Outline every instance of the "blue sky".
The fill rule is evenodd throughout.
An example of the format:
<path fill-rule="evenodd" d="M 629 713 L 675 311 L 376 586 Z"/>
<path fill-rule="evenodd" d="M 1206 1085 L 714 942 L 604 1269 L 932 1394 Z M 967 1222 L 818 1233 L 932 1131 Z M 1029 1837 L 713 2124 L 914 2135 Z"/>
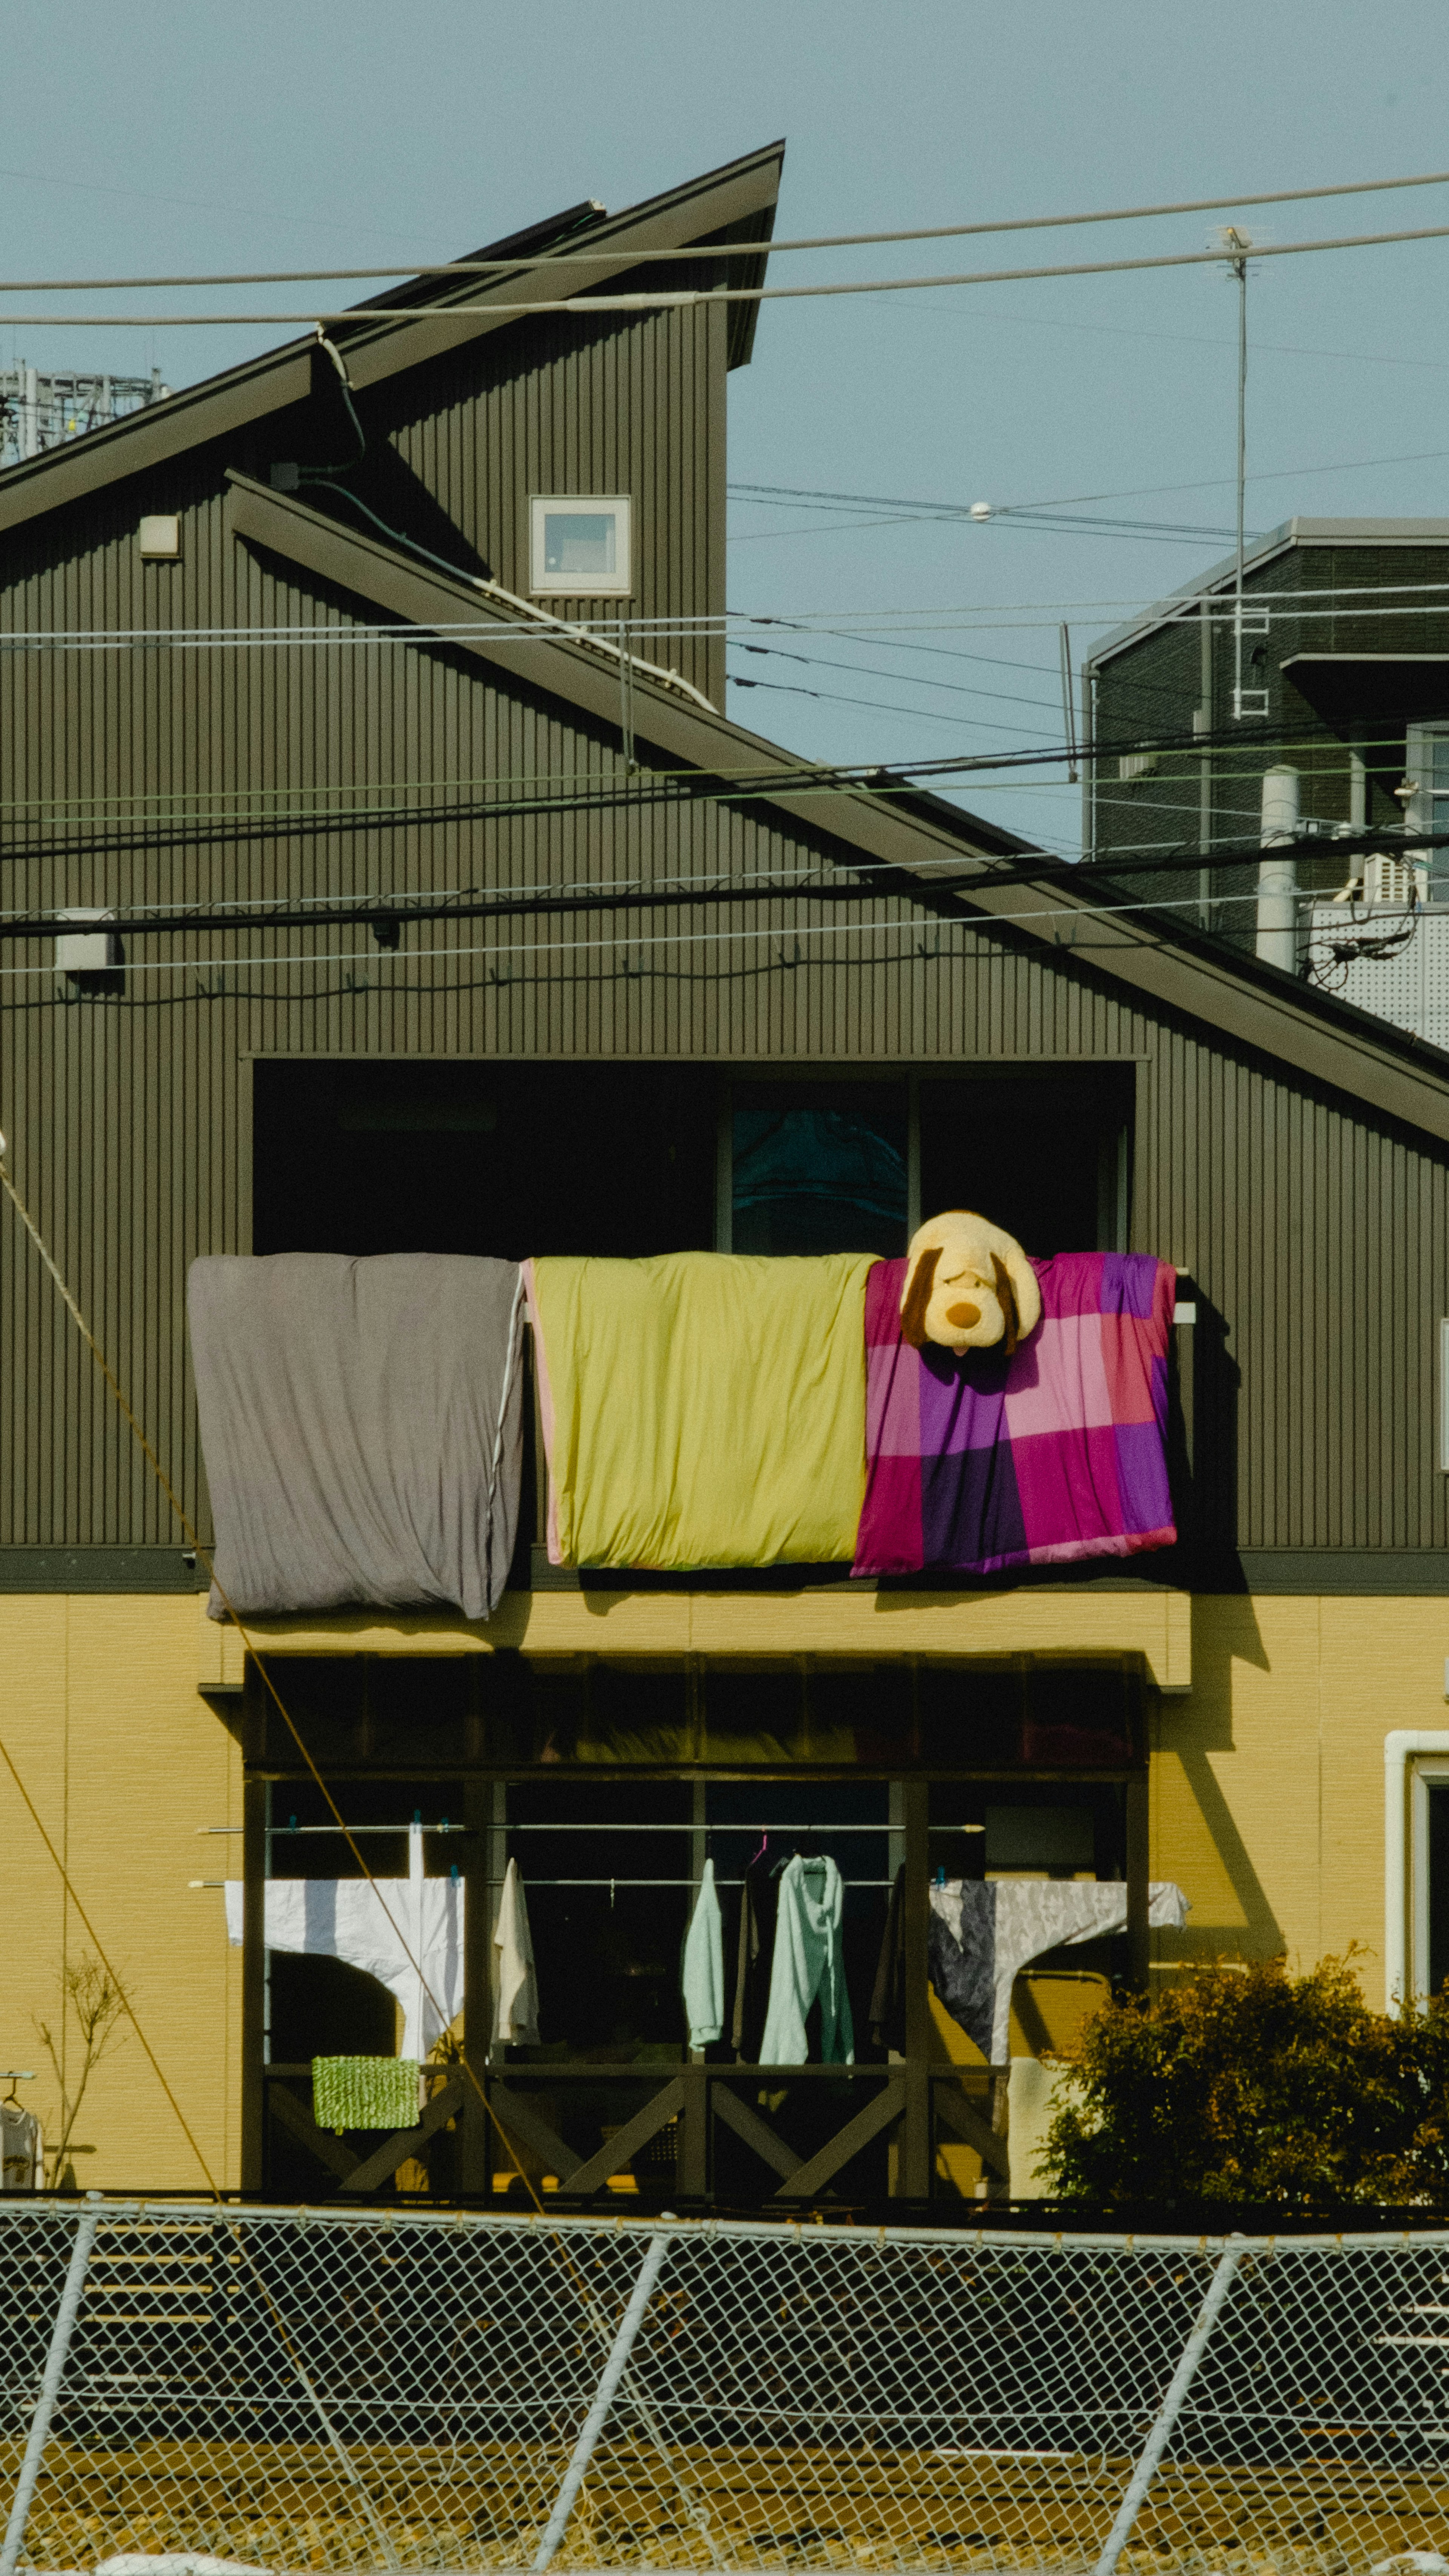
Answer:
<path fill-rule="evenodd" d="M 409 12 L 373 0 L 97 5 L 77 12 L 18 7 L 8 14 L 0 189 L 7 275 L 18 277 L 448 257 L 590 194 L 616 208 L 782 134 L 787 140 L 781 235 L 985 220 L 1425 172 L 1449 163 L 1436 67 L 1446 46 L 1444 7 L 1407 0 L 1371 15 L 1360 0 L 1221 0 L 1207 13 L 1167 0 L 1029 0 L 1010 11 L 962 0 L 865 7 L 852 0 L 733 0 L 729 9 L 621 0 L 604 10 L 553 0 L 506 8 L 446 0 Z M 1235 392 L 1233 289 L 1212 268 L 766 306 L 751 368 L 732 378 L 732 480 L 915 500 L 1041 502 L 1105 493 L 1104 511 L 1231 530 Z M 731 606 L 812 620 L 800 663 L 735 655 L 735 668 L 781 693 L 732 694 L 732 712 L 814 757 L 884 760 L 1002 750 L 1060 739 L 1059 622 L 1069 620 L 1074 657 L 1104 627 L 1227 551 L 1227 541 L 1088 536 L 1002 523 L 936 525 L 739 501 L 732 506 Z M 1249 527 L 1293 515 L 1449 515 L 1449 241 L 1264 262 L 1250 281 Z M 1199 214 L 1106 229 L 781 259 L 773 277 L 850 278 L 1206 247 L 1215 218 Z M 4 327 L 2 359 L 161 372 L 181 384 L 284 334 L 246 329 L 64 332 Z M 1449 221 L 1449 187 L 1246 214 L 1267 242 Z M 1055 847 L 1073 847 L 1078 800 L 1060 772 L 973 782 L 974 805 Z M 883 630 L 915 617 L 913 650 Z"/>

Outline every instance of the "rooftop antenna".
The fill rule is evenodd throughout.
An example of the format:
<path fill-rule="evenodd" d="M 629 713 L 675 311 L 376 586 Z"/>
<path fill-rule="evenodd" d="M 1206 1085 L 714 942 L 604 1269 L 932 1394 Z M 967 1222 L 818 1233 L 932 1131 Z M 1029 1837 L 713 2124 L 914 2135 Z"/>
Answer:
<path fill-rule="evenodd" d="M 1218 238 L 1228 256 L 1228 268 L 1238 284 L 1238 348 L 1235 576 L 1234 585 L 1234 667 L 1233 720 L 1243 717 L 1243 619 L 1245 463 L 1246 459 L 1247 285 L 1249 253 L 1254 239 L 1234 224 L 1219 228 Z"/>

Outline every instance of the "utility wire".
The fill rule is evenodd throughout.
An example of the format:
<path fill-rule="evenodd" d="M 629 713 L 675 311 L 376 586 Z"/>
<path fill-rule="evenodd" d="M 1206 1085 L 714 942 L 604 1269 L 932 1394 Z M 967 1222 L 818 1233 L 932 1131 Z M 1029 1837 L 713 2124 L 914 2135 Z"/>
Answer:
<path fill-rule="evenodd" d="M 373 278 L 517 274 L 520 269 L 557 264 L 641 262 L 774 255 L 841 247 L 860 247 L 1140 220 L 1238 207 L 1314 200 L 1449 183 L 1446 172 L 1084 212 L 789 239 L 756 239 L 640 249 L 625 243 L 610 249 L 577 249 L 568 237 L 535 253 L 508 259 L 481 257 L 431 264 L 147 276 L 0 280 L 0 292 L 92 290 L 361 280 Z"/>
<path fill-rule="evenodd" d="M 535 314 L 637 312 L 707 305 L 898 293 L 1028 281 L 1226 264 L 1223 250 L 1142 255 L 1123 259 L 961 273 L 773 287 L 767 285 L 676 290 L 667 288 L 546 298 L 368 306 L 309 311 L 116 314 L 0 314 L 0 327 L 158 328 L 295 326 L 298 330 L 375 323 L 400 328 L 424 319 L 508 319 Z M 1449 224 L 1382 232 L 1254 246 L 1253 261 L 1449 238 Z M 630 265 L 644 265 L 648 254 L 640 254 Z"/>
<path fill-rule="evenodd" d="M 786 968 L 802 962 L 801 941 L 899 936 L 905 928 L 923 935 L 926 925 L 885 916 L 872 921 L 766 924 L 720 930 L 689 928 L 561 941 L 542 948 L 537 942 L 425 948 L 397 957 L 400 965 L 440 958 L 452 964 L 476 957 L 523 958 L 545 969 L 574 956 L 683 947 L 715 951 L 755 941 L 793 942 L 798 955 L 778 959 Z M 1050 921 L 1070 934 L 1054 943 L 1066 952 L 1085 945 L 1122 952 L 1124 940 L 1080 941 L 1076 925 L 1163 913 L 1196 912 L 1203 900 L 1222 906 L 1257 903 L 1256 887 L 1242 892 L 1223 891 L 1205 898 L 1183 892 L 1156 899 L 1092 904 L 1074 912 L 1050 903 L 1008 912 L 966 912 L 933 916 L 932 931 L 937 938 L 958 931 L 989 937 L 1030 922 Z M 327 956 L 314 950 L 287 955 L 197 956 L 139 961 L 125 970 L 140 976 L 211 972 L 220 979 L 213 998 L 226 998 L 226 978 L 239 971 L 379 963 L 376 950 L 353 950 Z M 0 968 L 0 983 L 53 974 L 48 962 Z M 501 988 L 522 979 L 493 969 L 490 980 Z M 110 1008 L 109 999 L 98 999 L 87 1007 Z M 870 890 L 888 897 L 897 890 L 888 887 Z"/>
<path fill-rule="evenodd" d="M 1064 763 L 1069 751 L 1064 742 L 1024 751 L 1008 750 L 881 764 L 808 764 L 736 773 L 711 769 L 638 774 L 616 787 L 564 796 L 495 797 L 419 810 L 415 805 L 333 811 L 320 828 L 325 832 L 511 819 L 529 815 L 619 812 L 716 802 L 749 803 L 818 794 L 907 792 L 921 778 L 956 779 L 979 771 Z M 113 854 L 128 849 L 160 850 L 221 840 L 232 844 L 316 835 L 319 827 L 313 817 L 278 816 L 201 826 L 186 822 L 170 830 L 150 828 L 15 844 L 2 854 L 11 858 Z M 1187 731 L 1159 736 L 1150 748 L 1201 752 L 1220 742 L 1246 751 L 1256 744 L 1286 750 L 1283 728 L 1256 721 L 1200 735 Z M 1080 747 L 1081 760 L 1099 761 L 1146 748 L 1141 730 L 1121 738 Z"/>
<path fill-rule="evenodd" d="M 1230 569 L 1210 586 L 1119 598 L 1005 604 L 991 616 L 973 608 L 936 607 L 701 612 L 697 617 L 625 620 L 626 642 L 741 640 L 745 633 L 769 628 L 826 638 L 891 643 L 892 631 L 879 620 L 923 619 L 922 633 L 1017 631 L 1008 620 L 1035 616 L 1055 633 L 1062 611 L 1077 619 L 1090 611 L 1161 611 L 1162 622 L 1207 606 L 1210 622 L 1231 627 Z M 614 642 L 620 621 L 553 623 L 475 616 L 464 620 L 412 619 L 311 626 L 171 626 L 9 629 L 0 632 L 0 661 L 44 649 L 153 649 L 162 644 L 181 649 L 253 648 L 264 644 L 323 647 L 481 639 L 501 647 L 521 643 L 585 645 Z M 1449 607 L 1449 579 L 1275 589 L 1259 603 L 1298 622 L 1345 615 L 1348 602 L 1355 617 L 1437 614 Z M 1403 608 L 1360 608 L 1358 601 L 1403 600 Z M 1448 518 L 1443 537 L 1419 540 L 1420 547 L 1449 548 Z M 475 577 L 459 569 L 452 576 L 466 585 Z"/>
<path fill-rule="evenodd" d="M 191 820 L 168 829 L 153 825 L 12 842 L 0 855 L 14 860 L 125 854 L 224 843 L 229 846 L 364 831 L 514 820 L 525 816 L 620 813 L 720 803 L 740 804 L 867 793 L 886 802 L 893 792 L 907 797 L 921 780 L 957 781 L 985 772 L 1065 764 L 1070 754 L 1065 741 L 1026 750 L 1000 750 L 880 764 L 814 764 L 735 775 L 715 770 L 638 774 L 617 786 L 572 794 L 480 798 L 463 804 L 332 809 L 323 816 L 295 815 Z M 1141 731 L 1077 746 L 1077 759 L 1095 764 L 1150 749 L 1162 754 L 1181 752 L 1199 757 L 1218 745 L 1246 754 L 1255 748 L 1274 749 L 1281 758 L 1290 751 L 1342 747 L 1337 736 L 1298 725 L 1291 733 L 1264 720 L 1251 720 L 1208 733 L 1176 732 L 1152 737 Z"/>
<path fill-rule="evenodd" d="M 862 859 L 837 878 L 797 872 L 740 879 L 689 880 L 499 894 L 483 889 L 430 894 L 394 893 L 360 898 L 254 900 L 248 905 L 192 905 L 119 908 L 106 916 L 107 931 L 129 937 L 366 925 L 398 930 L 410 923 L 597 915 L 771 902 L 849 904 L 892 896 L 927 907 L 946 896 L 986 895 L 1019 885 L 1055 887 L 1081 897 L 1095 911 L 1122 908 L 1100 905 L 1096 894 L 1121 852 L 1085 865 L 1030 852 L 1021 859 L 928 875 Z M 1381 829 L 1288 844 L 1297 853 L 1318 848 L 1339 858 L 1380 850 L 1387 840 L 1398 854 L 1449 846 L 1449 832 L 1387 832 Z M 63 935 L 76 925 L 65 912 L 0 913 L 0 943 Z M 1132 875 L 1200 866 L 1204 855 L 1196 846 L 1132 862 Z M 1254 865 L 1274 854 L 1255 840 L 1245 845 L 1218 845 L 1211 856 L 1214 868 Z M 1029 916 L 963 915 L 988 921 Z"/>

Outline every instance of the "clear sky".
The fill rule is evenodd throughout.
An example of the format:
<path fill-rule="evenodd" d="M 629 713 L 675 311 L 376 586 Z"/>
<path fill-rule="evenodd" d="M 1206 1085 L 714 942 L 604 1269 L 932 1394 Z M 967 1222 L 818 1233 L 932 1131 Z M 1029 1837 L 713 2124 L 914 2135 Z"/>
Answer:
<path fill-rule="evenodd" d="M 380 6 L 380 0 L 141 0 L 64 12 L 30 3 L 7 12 L 0 182 L 8 277 L 449 257 L 590 195 L 615 209 L 780 135 L 786 142 L 782 236 L 1004 218 L 1427 172 L 1449 164 L 1443 0 L 1219 0 L 1207 11 L 1172 0 L 905 0 L 732 0 L 728 8 L 634 0 Z M 732 377 L 731 480 L 914 501 L 1031 503 L 1107 494 L 1084 508 L 1215 531 L 1199 541 L 906 519 L 732 502 L 731 606 L 782 615 L 831 612 L 836 633 L 772 639 L 810 662 L 733 653 L 732 668 L 790 694 L 730 692 L 732 713 L 816 757 L 890 760 L 1060 741 L 1059 622 L 1069 620 L 1074 659 L 1101 629 L 1227 552 L 1233 512 L 1235 317 L 1232 287 L 1213 268 L 764 307 L 752 367 Z M 1291 515 L 1449 515 L 1449 240 L 1265 262 L 1251 278 L 1248 526 L 1262 530 Z M 1199 214 L 1135 225 L 775 260 L 771 280 L 898 275 L 1206 247 L 1217 218 Z M 4 327 L 2 360 L 149 370 L 179 385 L 286 334 L 257 330 L 60 331 Z M 1449 221 L 1449 186 L 1244 215 L 1266 242 Z M 1063 849 L 1074 845 L 1078 794 L 1052 772 L 972 783 L 977 808 Z M 912 650 L 869 630 L 895 610 L 923 613 Z"/>

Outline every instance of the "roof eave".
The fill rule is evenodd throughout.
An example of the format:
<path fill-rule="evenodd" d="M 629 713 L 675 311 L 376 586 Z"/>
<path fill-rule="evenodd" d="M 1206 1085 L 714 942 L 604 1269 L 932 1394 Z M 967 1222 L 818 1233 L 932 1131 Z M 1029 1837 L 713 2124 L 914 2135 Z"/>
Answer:
<path fill-rule="evenodd" d="M 1066 883 L 1043 853 L 1044 881 L 1025 889 L 1020 875 L 996 882 L 1006 854 L 993 830 L 953 807 L 937 822 L 865 786 L 831 790 L 827 816 L 806 762 L 637 674 L 633 692 L 635 734 L 681 764 L 728 778 L 733 768 L 752 799 L 859 852 L 858 865 L 887 867 L 919 882 L 899 889 L 929 908 L 957 907 L 999 927 L 1005 938 L 1046 949 L 1066 971 L 1097 973 L 1270 1057 L 1370 1108 L 1449 1144 L 1449 1060 L 1253 961 L 1237 959 L 1185 930 L 1175 935 L 1104 909 L 1111 887 L 1084 869 L 1079 882 Z M 515 620 L 463 577 L 454 582 L 372 537 L 354 533 L 294 499 L 233 473 L 231 513 L 234 532 L 405 621 L 423 626 L 462 603 L 478 614 L 477 637 L 447 636 L 447 648 L 477 654 L 514 683 L 537 688 L 610 727 L 619 722 L 618 678 L 588 646 L 565 637 L 542 636 L 529 655 L 526 683 L 508 639 Z M 961 855 L 979 833 L 982 868 L 967 892 L 949 895 L 933 887 L 930 871 Z M 1074 955 L 1080 928 L 1093 929 L 1090 960 Z"/>
<path fill-rule="evenodd" d="M 1296 515 L 1261 536 L 1244 552 L 1244 576 L 1259 570 L 1284 552 L 1299 546 L 1449 546 L 1449 520 L 1394 519 L 1320 520 Z M 1193 612 L 1204 598 L 1224 590 L 1236 580 L 1236 555 L 1223 558 L 1194 581 L 1170 593 L 1167 599 L 1109 631 L 1087 656 L 1083 667 L 1090 674 L 1135 642 Z"/>
<path fill-rule="evenodd" d="M 400 311 L 398 320 L 339 325 L 354 385 L 363 388 L 520 320 L 516 314 L 488 315 L 487 306 L 536 299 L 551 303 L 610 286 L 660 248 L 679 248 L 774 214 L 785 145 L 778 141 L 630 209 L 574 227 L 575 209 L 551 222 L 568 226 L 571 246 L 619 250 L 618 267 L 577 266 L 561 254 L 534 258 L 499 279 L 455 281 L 437 292 L 439 306 L 462 301 L 485 309 L 459 314 Z M 88 496 L 306 399 L 311 391 L 314 338 L 309 336 L 280 346 L 87 435 L 0 472 L 0 533 Z"/>

